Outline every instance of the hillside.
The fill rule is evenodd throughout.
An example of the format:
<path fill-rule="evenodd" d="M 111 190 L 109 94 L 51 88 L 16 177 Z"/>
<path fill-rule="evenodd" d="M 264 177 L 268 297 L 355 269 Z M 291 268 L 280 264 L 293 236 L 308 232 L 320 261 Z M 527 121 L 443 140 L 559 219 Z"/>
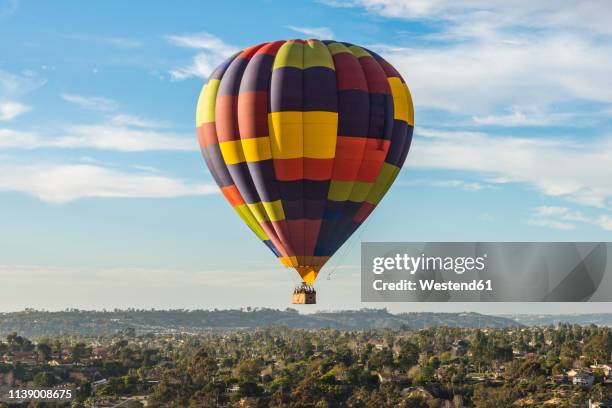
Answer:
<path fill-rule="evenodd" d="M 364 309 L 357 311 L 318 312 L 313 314 L 300 314 L 297 310 L 287 309 L 283 311 L 271 309 L 241 310 L 130 310 L 96 311 L 72 310 L 57 312 L 30 310 L 0 314 L 0 336 L 14 331 L 29 337 L 81 334 L 91 335 L 110 333 L 129 328 L 144 332 L 189 331 L 201 331 L 278 326 L 309 329 L 328 328 L 347 330 L 358 330 L 380 328 L 409 328 L 416 329 L 439 326 L 472 327 L 502 327 L 517 326 L 516 321 L 503 317 L 482 315 L 474 313 L 412 313 L 392 314 L 384 309 Z"/>
<path fill-rule="evenodd" d="M 518 315 L 505 315 L 504 317 L 514 320 L 524 325 L 531 326 L 556 325 L 556 324 L 563 323 L 585 325 L 594 324 L 598 326 L 605 326 L 612 327 L 612 314 L 606 313 L 595 313 L 593 314 L 564 314 L 542 315 L 528 315 L 524 314 Z"/>

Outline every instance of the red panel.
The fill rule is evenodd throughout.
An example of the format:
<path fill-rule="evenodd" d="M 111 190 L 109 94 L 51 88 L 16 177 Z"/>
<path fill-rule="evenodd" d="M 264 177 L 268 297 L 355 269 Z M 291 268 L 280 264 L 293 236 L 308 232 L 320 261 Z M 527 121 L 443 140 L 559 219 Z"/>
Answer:
<path fill-rule="evenodd" d="M 245 203 L 235 184 L 226 187 L 222 187 L 221 190 L 223 194 L 233 208 L 238 205 L 246 204 Z"/>
<path fill-rule="evenodd" d="M 268 236 L 274 245 L 276 247 L 283 257 L 292 256 L 294 254 L 289 254 L 286 248 L 276 235 L 276 232 L 271 223 L 272 222 L 260 222 L 260 225 L 264 231 Z"/>
<path fill-rule="evenodd" d="M 218 143 L 216 132 L 216 127 L 214 122 L 210 123 L 206 123 L 201 126 L 197 128 L 198 141 L 202 150 L 209 145 Z"/>
<path fill-rule="evenodd" d="M 257 52 L 261 47 L 265 45 L 265 43 L 263 43 L 245 49 L 239 54 L 237 58 L 242 58 L 251 59 Z"/>
<path fill-rule="evenodd" d="M 364 71 L 366 77 L 369 90 L 370 93 L 391 94 L 391 90 L 388 82 L 386 73 L 373 57 L 360 57 L 359 61 Z"/>
<path fill-rule="evenodd" d="M 368 92 L 367 82 L 358 60 L 353 54 L 344 52 L 343 53 L 339 53 L 333 56 L 334 65 L 336 70 L 337 86 L 338 90 L 360 90 Z"/>
<path fill-rule="evenodd" d="M 359 159 L 363 154 L 366 144 L 367 137 L 356 137 L 338 136 L 337 141 L 336 147 L 335 158 L 348 159 Z"/>
<path fill-rule="evenodd" d="M 304 179 L 313 180 L 317 180 L 322 181 L 331 179 L 333 166 L 334 166 L 334 159 L 325 159 L 307 158 L 303 158 L 304 175 Z"/>
<path fill-rule="evenodd" d="M 261 91 L 259 92 L 252 92 L 240 93 L 238 97 L 238 120 L 240 132 L 239 136 L 241 139 L 268 136 L 268 96 L 267 92 Z"/>
<path fill-rule="evenodd" d="M 291 235 L 291 241 L 294 245 L 294 248 L 298 256 L 311 256 L 314 254 L 314 250 L 321 225 L 322 220 L 317 220 L 302 219 L 298 220 L 287 220 L 287 225 Z"/>
<path fill-rule="evenodd" d="M 304 178 L 303 167 L 303 158 L 296 158 L 294 159 L 274 159 L 273 163 L 275 171 L 276 179 L 280 181 L 291 181 L 300 180 Z"/>
<path fill-rule="evenodd" d="M 377 60 L 378 63 L 382 68 L 386 74 L 387 77 L 399 77 L 401 80 L 401 76 L 397 70 L 390 64 L 385 60 L 381 58 L 381 59 Z M 403 78 L 402 81 L 403 83 Z"/>
<path fill-rule="evenodd" d="M 354 181 L 357 177 L 366 145 L 367 138 L 339 136 L 337 139 L 335 158 L 335 164 L 333 168 L 333 173 L 331 178 L 335 180 L 346 181 Z"/>
<path fill-rule="evenodd" d="M 378 139 L 368 139 L 366 143 L 366 148 L 360 168 L 356 180 L 364 182 L 374 182 L 377 178 L 387 154 L 391 141 Z"/>
<path fill-rule="evenodd" d="M 274 159 L 273 162 L 275 171 L 276 179 L 280 181 L 292 181 L 305 179 L 322 181 L 332 179 L 332 170 L 334 166 L 334 159 L 299 158 L 294 159 Z"/>
<path fill-rule="evenodd" d="M 217 134 L 219 142 L 236 140 L 240 140 L 239 133 L 239 129 L 237 113 L 238 101 L 238 96 L 228 95 L 221 96 L 217 96 L 215 112 L 215 119 Z"/>
<path fill-rule="evenodd" d="M 364 202 L 356 213 L 353 219 L 354 219 L 355 222 L 361 223 L 369 216 L 376 206 L 373 204 L 366 202 Z"/>
<path fill-rule="evenodd" d="M 287 222 L 286 220 L 281 220 L 279 221 L 274 221 L 270 222 L 271 225 L 276 233 L 276 234 L 288 256 L 295 256 L 295 252 L 291 244 L 289 237 Z"/>
<path fill-rule="evenodd" d="M 278 50 L 285 42 L 286 41 L 276 41 L 265 44 L 264 46 L 263 46 L 258 50 L 257 50 L 256 54 L 264 54 L 273 55 L 273 56 L 277 54 Z"/>

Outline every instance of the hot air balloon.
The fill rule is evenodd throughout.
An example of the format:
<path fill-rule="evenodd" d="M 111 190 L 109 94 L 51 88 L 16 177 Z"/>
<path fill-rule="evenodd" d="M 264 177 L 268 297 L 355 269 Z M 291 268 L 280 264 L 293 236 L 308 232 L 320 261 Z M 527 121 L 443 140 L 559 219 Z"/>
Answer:
<path fill-rule="evenodd" d="M 408 87 L 396 69 L 376 53 L 350 43 L 309 39 L 268 42 L 247 48 L 230 57 L 213 71 L 200 93 L 196 116 L 197 133 L 204 160 L 226 199 L 245 223 L 285 266 L 295 269 L 304 281 L 294 292 L 294 303 L 315 303 L 313 284 L 322 267 L 373 211 L 395 180 L 407 156 L 411 144 L 414 121 L 413 105 Z"/>

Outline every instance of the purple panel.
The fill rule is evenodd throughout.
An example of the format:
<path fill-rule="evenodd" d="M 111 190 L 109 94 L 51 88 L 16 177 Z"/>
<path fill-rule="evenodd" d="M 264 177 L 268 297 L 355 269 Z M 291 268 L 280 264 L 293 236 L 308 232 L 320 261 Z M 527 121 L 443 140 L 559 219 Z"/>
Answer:
<path fill-rule="evenodd" d="M 241 82 L 239 91 L 240 93 L 262 91 L 268 92 L 269 88 L 272 72 L 272 67 L 274 60 L 274 56 L 266 54 L 257 54 L 251 59 L 246 68 Z"/>
<path fill-rule="evenodd" d="M 271 112 L 294 111 L 302 111 L 303 101 L 303 70 L 293 67 L 283 67 L 272 71 L 270 95 Z"/>
<path fill-rule="evenodd" d="M 270 202 L 278 200 L 280 197 L 276 183 L 276 182 L 272 159 L 254 162 L 248 162 L 248 168 L 252 179 L 258 193 L 262 201 Z"/>
<path fill-rule="evenodd" d="M 311 67 L 303 71 L 303 111 L 320 111 L 337 112 L 338 106 L 338 98 L 336 86 L 336 80 L 335 71 L 326 67 Z"/>
<path fill-rule="evenodd" d="M 338 92 L 338 136 L 348 136 L 365 137 L 367 134 L 369 123 L 370 97 L 368 93 L 360 90 L 342 90 Z"/>
<path fill-rule="evenodd" d="M 239 57 L 232 61 L 221 79 L 221 81 L 217 95 L 217 97 L 231 95 L 237 96 L 239 92 L 240 82 L 245 69 L 249 61 L 247 58 Z"/>
<path fill-rule="evenodd" d="M 207 165 L 213 177 L 219 186 L 224 187 L 234 184 L 223 158 L 218 144 L 207 145 L 202 152 Z"/>
<path fill-rule="evenodd" d="M 227 165 L 228 170 L 238 190 L 242 196 L 245 202 L 251 204 L 261 201 L 258 195 L 254 185 L 246 162 L 242 162 L 240 163 Z"/>

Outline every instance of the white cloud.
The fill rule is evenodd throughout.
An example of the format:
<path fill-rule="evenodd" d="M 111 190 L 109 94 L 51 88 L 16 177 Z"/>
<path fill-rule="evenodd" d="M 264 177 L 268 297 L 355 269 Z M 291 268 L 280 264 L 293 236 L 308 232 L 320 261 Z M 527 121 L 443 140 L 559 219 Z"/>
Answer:
<path fill-rule="evenodd" d="M 541 0 L 537 1 L 517 0 L 498 1 L 480 0 L 320 0 L 324 4 L 343 7 L 361 7 L 372 13 L 387 17 L 406 19 L 442 20 L 458 26 L 467 33 L 482 33 L 484 27 L 505 28 L 520 26 L 532 29 L 536 28 L 547 29 L 569 29 L 607 35 L 612 34 L 612 27 L 609 23 L 612 18 L 612 10 L 607 0 L 584 0 L 578 8 L 573 0 Z M 462 30 L 454 30 L 458 34 Z"/>
<path fill-rule="evenodd" d="M 46 84 L 46 80 L 40 78 L 35 75 L 17 75 L 6 71 L 0 70 L 0 96 L 7 97 L 18 95 L 22 95 L 37 89 Z"/>
<path fill-rule="evenodd" d="M 31 132 L 27 132 L 8 129 L 0 129 L 0 148 L 29 149 L 46 148 L 89 149 L 108 150 L 128 152 L 149 151 L 195 151 L 199 149 L 194 137 L 187 137 L 165 132 L 161 132 L 154 129 L 144 129 L 108 124 L 92 124 L 90 125 L 72 125 L 60 130 L 61 136 L 52 136 Z"/>
<path fill-rule="evenodd" d="M 604 229 L 612 231 L 612 216 L 604 215 L 603 215 L 598 218 L 597 223 Z"/>
<path fill-rule="evenodd" d="M 165 127 L 169 126 L 165 123 L 137 116 L 130 115 L 124 114 L 120 114 L 115 116 L 110 120 L 113 125 L 124 126 L 128 126 L 146 128 L 154 128 Z"/>
<path fill-rule="evenodd" d="M 310 27 L 287 25 L 289 26 L 285 26 L 290 29 L 299 33 L 319 39 L 331 39 L 335 36 L 333 32 L 329 27 Z"/>
<path fill-rule="evenodd" d="M 53 141 L 55 147 L 72 148 L 89 148 L 105 150 L 132 151 L 166 150 L 185 151 L 190 151 L 199 150 L 194 137 L 183 137 L 168 133 L 165 133 L 154 130 L 131 129 L 126 127 L 100 124 L 93 125 L 77 125 L 68 127 L 66 135 Z"/>
<path fill-rule="evenodd" d="M 416 135 L 407 163 L 410 167 L 478 172 L 491 183 L 521 182 L 534 186 L 542 193 L 550 196 L 566 198 L 576 202 L 605 208 L 612 198 L 612 165 L 612 138 L 590 141 L 582 141 L 555 138 L 535 139 L 512 137 L 496 137 L 477 132 L 456 132 L 417 128 Z"/>
<path fill-rule="evenodd" d="M 509 106 L 522 106 L 527 100 L 533 106 L 545 106 L 577 100 L 612 103 L 612 78 L 607 68 L 612 65 L 612 44 L 570 34 L 545 34 L 523 38 L 518 43 L 506 42 L 494 35 L 478 40 L 424 48 L 376 47 L 402 73 L 410 88 L 417 107 L 438 108 L 479 117 L 505 109 Z M 516 122 L 525 121 L 520 114 L 502 120 L 507 123 L 510 118 Z M 500 117 L 485 117 L 484 121 L 500 121 Z"/>
<path fill-rule="evenodd" d="M 588 224 L 595 225 L 607 230 L 612 230 L 612 218 L 606 215 L 602 215 L 598 217 L 590 217 L 579 211 L 572 210 L 566 207 L 550 206 L 542 206 L 537 208 L 527 221 L 528 225 L 542 226 L 557 229 L 574 229 L 577 224 Z"/>
<path fill-rule="evenodd" d="M 170 70 L 171 77 L 175 80 L 181 80 L 193 77 L 207 78 L 214 69 L 226 58 L 238 51 L 238 48 L 226 43 L 219 38 L 209 33 L 203 32 L 202 33 L 181 35 L 170 35 L 165 37 L 168 42 L 181 47 L 200 50 L 193 58 L 192 62 L 188 65 Z"/>
<path fill-rule="evenodd" d="M 206 79 L 222 61 L 223 57 L 217 54 L 210 54 L 200 53 L 193 57 L 192 63 L 186 66 L 170 70 L 170 75 L 173 80 L 182 80 L 194 77 L 197 77 Z"/>
<path fill-rule="evenodd" d="M 114 100 L 103 97 L 93 96 L 87 96 L 63 93 L 59 96 L 64 100 L 85 109 L 99 111 L 112 111 L 118 109 L 118 103 Z"/>
<path fill-rule="evenodd" d="M 490 125 L 507 127 L 530 126 L 548 126 L 565 124 L 571 120 L 575 121 L 579 114 L 548 112 L 539 107 L 533 106 L 531 107 L 513 107 L 510 113 L 498 115 L 474 116 L 472 118 L 473 122 L 478 125 Z"/>
<path fill-rule="evenodd" d="M 30 107 L 17 102 L 7 101 L 3 101 L 5 102 L 0 101 L 0 121 L 9 121 L 22 114 L 30 110 Z"/>
<path fill-rule="evenodd" d="M 165 37 L 168 42 L 181 47 L 198 49 L 209 50 L 222 54 L 230 55 L 236 51 L 235 47 L 228 44 L 219 38 L 207 32 L 201 32 L 201 33 L 178 35 L 170 35 Z"/>
<path fill-rule="evenodd" d="M 192 183 L 160 175 L 153 175 L 149 173 L 135 173 L 119 171 L 97 165 L 85 164 L 40 164 L 36 165 L 4 164 L 0 166 L 0 191 L 18 192 L 34 196 L 45 202 L 54 203 L 66 203 L 80 198 L 103 197 L 148 198 L 164 198 L 199 195 L 214 194 L 218 191 L 217 187 L 210 184 Z"/>
<path fill-rule="evenodd" d="M 447 188 L 454 188 L 463 190 L 468 191 L 479 191 L 487 188 L 491 188 L 491 186 L 483 183 L 461 180 L 411 180 L 409 181 L 398 181 L 399 185 L 410 186 L 429 186 Z"/>

